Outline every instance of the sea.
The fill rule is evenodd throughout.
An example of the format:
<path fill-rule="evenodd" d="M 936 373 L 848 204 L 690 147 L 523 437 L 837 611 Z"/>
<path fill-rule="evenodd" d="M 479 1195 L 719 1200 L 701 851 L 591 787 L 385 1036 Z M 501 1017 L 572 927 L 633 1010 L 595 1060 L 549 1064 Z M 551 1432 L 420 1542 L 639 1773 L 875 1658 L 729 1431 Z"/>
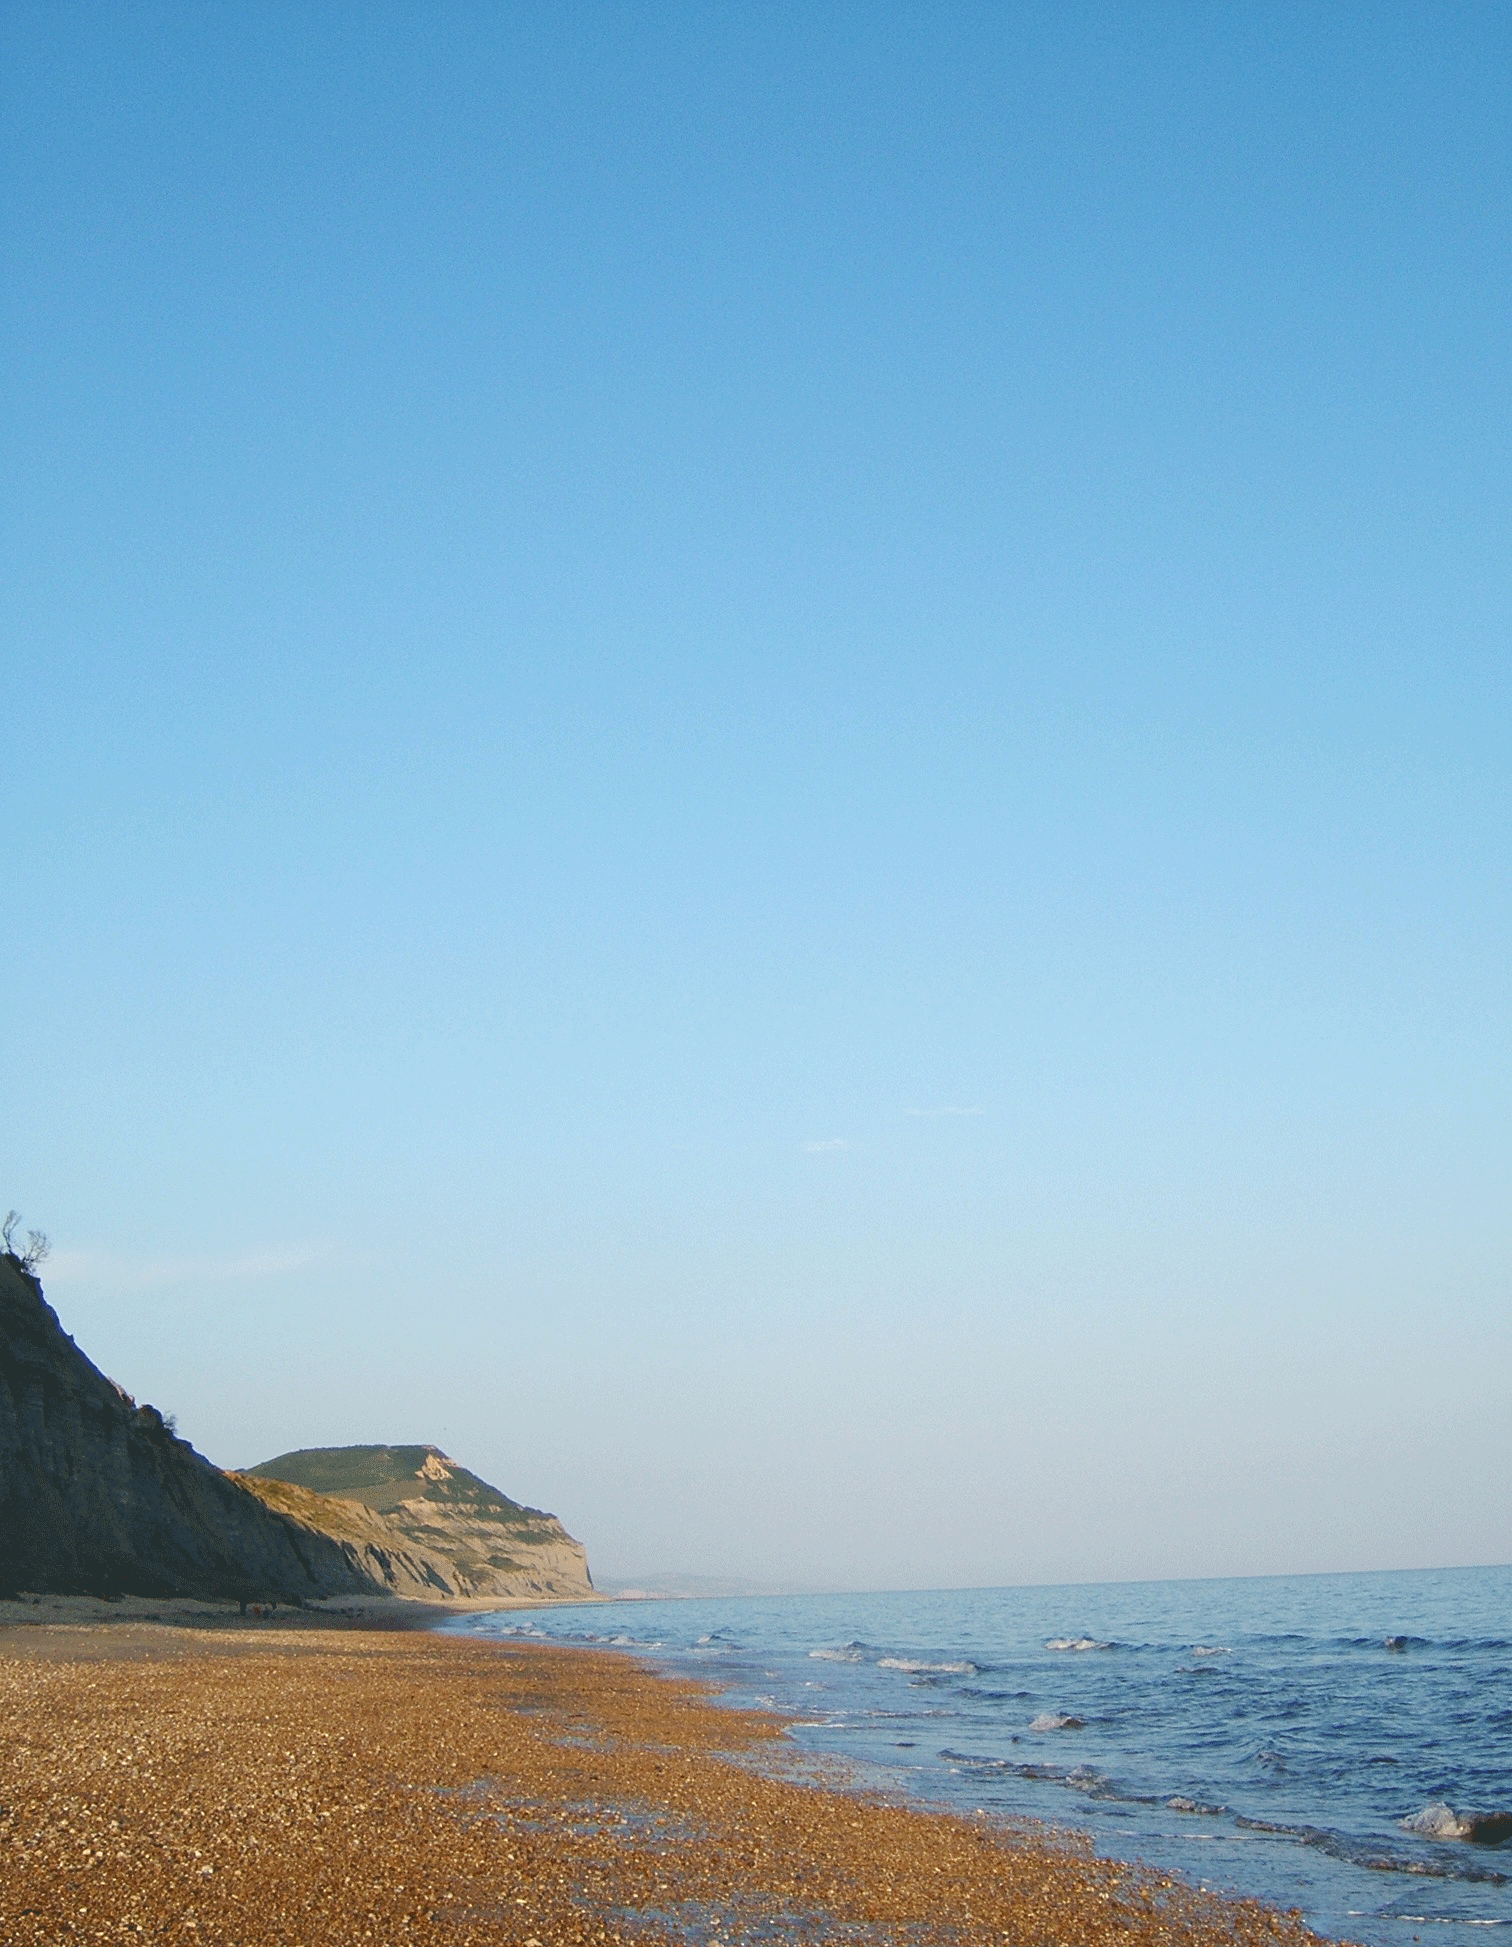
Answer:
<path fill-rule="evenodd" d="M 1452 1946 L 1512 1925 L 1512 1567 L 1462 1570 L 917 1592 L 659 1600 L 468 1615 L 449 1626 L 469 1633 L 609 1646 L 718 1685 L 731 1705 L 787 1713 L 794 1743 L 813 1756 L 840 1760 L 857 1786 L 971 1814 L 1032 1819 L 1089 1833 L 1098 1852 L 1178 1871 L 1194 1884 L 1297 1909 L 1319 1933 L 1376 1947 Z"/>

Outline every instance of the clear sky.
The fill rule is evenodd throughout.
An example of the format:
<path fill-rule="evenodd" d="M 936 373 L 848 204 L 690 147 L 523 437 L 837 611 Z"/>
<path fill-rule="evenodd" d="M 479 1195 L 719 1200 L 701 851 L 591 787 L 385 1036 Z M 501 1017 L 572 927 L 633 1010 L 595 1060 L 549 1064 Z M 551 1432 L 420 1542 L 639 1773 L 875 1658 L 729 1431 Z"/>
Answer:
<path fill-rule="evenodd" d="M 4 949 L 0 980 L 0 1196 L 55 1237 L 47 1293 L 90 1356 L 228 1466 L 305 1444 L 426 1439 L 569 1524 L 603 1574 L 673 1570 L 868 1587 L 1419 1565 L 1512 1559 L 1512 305 L 1512 16 L 1500 6 L 17 4 L 1 24 Z"/>

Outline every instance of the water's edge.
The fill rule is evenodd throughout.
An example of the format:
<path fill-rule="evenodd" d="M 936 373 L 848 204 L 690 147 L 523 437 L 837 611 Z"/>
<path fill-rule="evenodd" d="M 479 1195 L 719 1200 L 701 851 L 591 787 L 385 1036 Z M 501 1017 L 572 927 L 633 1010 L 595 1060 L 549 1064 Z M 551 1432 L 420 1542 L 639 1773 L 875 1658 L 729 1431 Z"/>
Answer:
<path fill-rule="evenodd" d="M 1319 1933 L 1389 1947 L 1427 1939 L 1441 1947 L 1512 1923 L 1512 1569 L 844 1596 L 706 1598 L 455 1617 L 447 1629 L 616 1647 L 714 1683 L 732 1706 L 785 1711 L 800 1750 L 840 1758 L 866 1785 L 951 1811 L 1002 1815 L 1088 1831 L 1099 1852 L 1182 1873 L 1194 1884 L 1300 1910 Z"/>

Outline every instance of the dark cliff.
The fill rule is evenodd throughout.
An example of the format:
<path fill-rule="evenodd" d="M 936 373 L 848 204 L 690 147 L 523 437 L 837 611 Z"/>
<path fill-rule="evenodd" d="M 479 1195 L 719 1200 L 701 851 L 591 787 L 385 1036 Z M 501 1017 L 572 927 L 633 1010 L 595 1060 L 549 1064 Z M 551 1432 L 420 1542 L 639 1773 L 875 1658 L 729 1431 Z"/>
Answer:
<path fill-rule="evenodd" d="M 137 1405 L 94 1367 L 62 1329 L 36 1280 L 14 1255 L 0 1255 L 0 1595 L 21 1590 L 296 1601 L 337 1594 L 374 1592 L 375 1584 L 338 1543 L 276 1513 L 175 1436 L 155 1408 Z"/>

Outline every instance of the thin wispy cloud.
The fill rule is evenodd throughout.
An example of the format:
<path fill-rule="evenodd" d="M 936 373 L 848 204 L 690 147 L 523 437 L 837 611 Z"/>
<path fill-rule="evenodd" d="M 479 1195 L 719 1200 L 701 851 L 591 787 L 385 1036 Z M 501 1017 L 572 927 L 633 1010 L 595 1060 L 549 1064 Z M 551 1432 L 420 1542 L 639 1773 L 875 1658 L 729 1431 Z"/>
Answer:
<path fill-rule="evenodd" d="M 48 1284 L 104 1285 L 117 1290 L 143 1290 L 189 1283 L 224 1284 L 289 1276 L 314 1266 L 353 1262 L 353 1254 L 331 1240 L 263 1245 L 237 1254 L 139 1258 L 84 1247 L 55 1249 L 45 1267 Z"/>
<path fill-rule="evenodd" d="M 839 1138 L 809 1141 L 804 1144 L 805 1152 L 814 1153 L 848 1150 L 851 1145 L 847 1140 Z"/>
<path fill-rule="evenodd" d="M 928 1119 L 950 1117 L 979 1117 L 985 1115 L 985 1109 L 980 1106 L 965 1106 L 947 1105 L 928 1108 L 911 1108 L 907 1112 L 911 1117 Z"/>

